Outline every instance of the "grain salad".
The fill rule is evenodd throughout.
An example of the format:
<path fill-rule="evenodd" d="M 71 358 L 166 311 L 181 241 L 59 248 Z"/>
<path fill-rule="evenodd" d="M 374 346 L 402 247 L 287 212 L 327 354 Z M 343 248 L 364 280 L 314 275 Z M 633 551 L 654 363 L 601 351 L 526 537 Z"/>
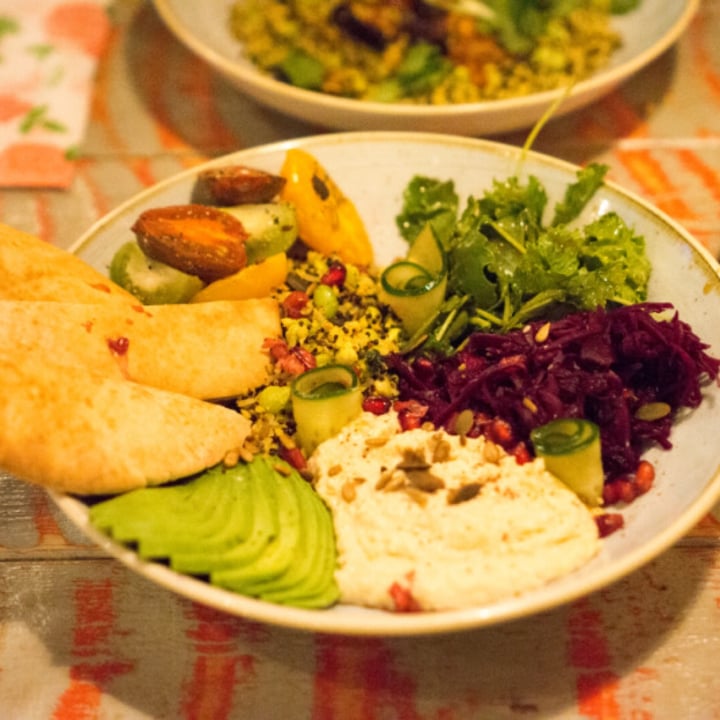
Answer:
<path fill-rule="evenodd" d="M 435 3 L 407 2 L 380 3 L 376 0 L 345 2 L 337 0 L 241 0 L 233 5 L 229 22 L 233 34 L 243 43 L 245 55 L 259 68 L 290 84 L 332 95 L 365 100 L 442 105 L 522 96 L 569 86 L 588 77 L 607 64 L 622 40 L 611 25 L 611 0 L 579 0 L 560 9 L 558 3 L 546 4 L 551 10 L 531 9 L 532 22 L 515 19 L 518 25 L 509 30 L 506 18 L 494 25 L 470 15 L 438 8 Z"/>
<path fill-rule="evenodd" d="M 358 376 L 366 395 L 390 401 L 397 396 L 394 378 L 388 374 L 383 357 L 398 350 L 402 332 L 400 322 L 390 310 L 378 301 L 378 282 L 373 272 L 313 251 L 304 252 L 290 258 L 290 269 L 286 282 L 273 293 L 280 303 L 283 339 L 271 343 L 270 352 L 272 363 L 270 380 L 264 387 L 236 400 L 239 411 L 254 424 L 245 448 L 251 453 L 293 449 L 296 445 L 292 439 L 295 430 L 290 401 L 290 381 L 298 372 L 335 363 L 352 367 Z"/>

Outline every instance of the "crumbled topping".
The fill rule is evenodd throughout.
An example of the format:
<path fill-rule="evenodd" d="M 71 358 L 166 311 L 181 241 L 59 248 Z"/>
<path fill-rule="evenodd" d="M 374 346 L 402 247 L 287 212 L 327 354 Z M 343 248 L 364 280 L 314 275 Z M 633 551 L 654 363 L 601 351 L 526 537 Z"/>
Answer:
<path fill-rule="evenodd" d="M 481 484 L 476 482 L 472 482 L 449 490 L 447 498 L 448 504 L 453 505 L 468 501 L 477 496 L 481 489 Z"/>

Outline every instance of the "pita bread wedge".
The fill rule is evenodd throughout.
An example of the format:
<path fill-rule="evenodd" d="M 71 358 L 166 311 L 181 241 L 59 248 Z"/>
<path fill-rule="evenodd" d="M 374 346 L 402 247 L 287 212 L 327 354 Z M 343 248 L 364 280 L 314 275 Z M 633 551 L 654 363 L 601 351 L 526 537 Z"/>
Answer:
<path fill-rule="evenodd" d="M 267 380 L 269 359 L 263 344 L 266 339 L 280 336 L 279 310 L 276 301 L 267 298 L 238 301 L 223 301 L 193 304 L 148 306 L 107 303 L 98 304 L 39 301 L 0 301 L 0 347 L 13 347 L 17 353 L 40 355 L 60 364 L 80 366 L 108 377 L 124 377 L 135 382 L 203 399 L 216 399 L 236 396 L 261 385 Z"/>
<path fill-rule="evenodd" d="M 21 231 L 0 223 L 0 299 L 21 300 L 39 300 L 102 303 L 115 300 L 137 304 L 137 299 L 87 263 L 68 252 Z"/>
<path fill-rule="evenodd" d="M 249 430 L 248 421 L 232 410 L 200 400 L 143 386 L 129 381 L 107 378 L 80 368 L 49 364 L 38 357 L 24 357 L 21 362 L 9 354 L 0 354 L 0 467 L 24 480 L 60 491 L 81 494 L 117 493 L 140 487 L 159 484 L 194 474 L 222 461 L 228 454 L 240 448 Z"/>

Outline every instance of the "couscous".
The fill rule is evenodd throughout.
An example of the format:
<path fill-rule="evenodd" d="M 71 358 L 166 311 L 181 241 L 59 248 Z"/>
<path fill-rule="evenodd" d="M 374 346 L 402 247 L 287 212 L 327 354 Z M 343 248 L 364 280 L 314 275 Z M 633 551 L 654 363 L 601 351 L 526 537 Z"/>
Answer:
<path fill-rule="evenodd" d="M 373 101 L 430 104 L 466 103 L 519 96 L 570 86 L 605 66 L 622 41 L 611 25 L 612 0 L 579 0 L 573 3 L 539 3 L 510 20 L 511 10 L 492 10 L 492 20 L 437 7 L 441 4 L 450 7 L 454 3 L 398 2 L 317 0 L 242 0 L 233 5 L 230 20 L 231 31 L 243 44 L 246 56 L 263 70 L 292 85 L 337 96 Z"/>
<path fill-rule="evenodd" d="M 295 449 L 295 442 L 291 439 L 295 429 L 290 400 L 290 380 L 300 371 L 332 364 L 341 364 L 354 368 L 368 396 L 389 401 L 397 397 L 395 382 L 388 373 L 383 357 L 398 350 L 402 335 L 401 322 L 386 306 L 379 302 L 377 278 L 371 271 L 310 251 L 290 259 L 291 265 L 287 280 L 274 294 L 281 306 L 283 339 L 272 343 L 269 349 L 273 362 L 270 381 L 261 389 L 236 400 L 239 411 L 253 422 L 253 429 L 246 445 L 253 453 Z"/>

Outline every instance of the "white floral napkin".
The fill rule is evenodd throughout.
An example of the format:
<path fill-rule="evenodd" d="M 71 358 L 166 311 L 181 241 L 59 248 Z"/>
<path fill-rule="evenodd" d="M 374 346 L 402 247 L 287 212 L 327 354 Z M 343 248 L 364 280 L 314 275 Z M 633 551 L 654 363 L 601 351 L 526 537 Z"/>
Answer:
<path fill-rule="evenodd" d="M 67 188 L 72 181 L 75 169 L 73 158 L 85 132 L 97 60 L 104 48 L 110 29 L 105 0 L 0 0 L 0 187 L 34 187 Z"/>

